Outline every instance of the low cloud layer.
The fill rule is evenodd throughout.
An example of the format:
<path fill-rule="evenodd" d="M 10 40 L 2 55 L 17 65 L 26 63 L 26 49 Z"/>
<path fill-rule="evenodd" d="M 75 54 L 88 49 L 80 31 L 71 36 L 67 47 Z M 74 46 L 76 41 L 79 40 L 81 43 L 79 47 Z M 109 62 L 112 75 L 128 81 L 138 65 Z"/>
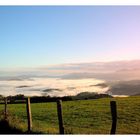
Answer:
<path fill-rule="evenodd" d="M 105 81 L 94 79 L 86 79 L 70 80 L 54 78 L 34 78 L 33 80 L 15 81 L 0 81 L 0 93 L 5 96 L 11 95 L 22 94 L 29 96 L 39 96 L 43 95 L 56 96 L 60 96 L 75 95 L 81 92 L 85 92 L 85 91 L 102 93 L 106 91 L 108 88 L 109 87 L 102 88 L 104 87 L 96 86 L 96 85 L 104 82 Z"/>

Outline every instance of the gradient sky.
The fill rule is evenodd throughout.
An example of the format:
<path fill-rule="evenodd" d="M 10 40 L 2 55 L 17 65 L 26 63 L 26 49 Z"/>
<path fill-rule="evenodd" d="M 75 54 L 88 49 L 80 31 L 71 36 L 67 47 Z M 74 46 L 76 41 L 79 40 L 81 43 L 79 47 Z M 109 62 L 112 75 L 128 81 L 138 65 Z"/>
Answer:
<path fill-rule="evenodd" d="M 72 7 L 68 6 L 62 7 L 55 6 L 37 7 L 12 7 L 8 7 L 0 6 L 0 68 L 33 67 L 64 63 L 88 62 L 101 61 L 127 60 L 136 59 L 140 59 L 140 6 L 132 6 L 134 7 L 122 6 L 119 7 L 115 6 L 104 6 Z"/>

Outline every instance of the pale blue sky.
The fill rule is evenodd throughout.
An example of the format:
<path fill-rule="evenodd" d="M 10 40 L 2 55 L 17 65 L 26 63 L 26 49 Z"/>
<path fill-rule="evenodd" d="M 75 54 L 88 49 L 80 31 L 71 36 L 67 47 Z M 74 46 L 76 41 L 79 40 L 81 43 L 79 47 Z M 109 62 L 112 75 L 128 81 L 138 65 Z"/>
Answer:
<path fill-rule="evenodd" d="M 83 62 L 102 61 L 124 60 L 131 59 L 140 59 L 140 6 L 127 7 L 121 6 L 120 7 L 114 6 L 98 6 L 72 7 L 68 6 L 60 7 L 56 6 L 32 7 L 25 7 L 21 6 L 17 7 L 8 7 L 0 6 L 0 68 L 34 67 L 43 66 L 54 64 Z"/>

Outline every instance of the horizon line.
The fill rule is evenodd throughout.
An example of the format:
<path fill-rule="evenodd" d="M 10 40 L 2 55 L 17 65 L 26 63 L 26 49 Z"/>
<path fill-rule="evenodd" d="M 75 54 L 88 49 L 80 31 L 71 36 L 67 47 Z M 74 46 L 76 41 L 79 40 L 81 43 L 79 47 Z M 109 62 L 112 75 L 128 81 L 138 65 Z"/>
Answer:
<path fill-rule="evenodd" d="M 42 65 L 34 66 L 28 67 L 30 66 L 25 67 L 27 66 L 21 66 L 13 68 L 15 67 L 5 67 L 1 68 L 0 72 L 7 71 L 13 70 L 11 71 L 20 70 L 24 69 L 22 70 L 35 69 L 39 69 L 46 68 L 55 67 L 62 66 L 71 65 L 82 64 L 87 63 L 85 64 L 96 63 L 110 63 L 117 62 L 121 62 L 126 61 L 124 62 L 136 61 L 140 61 L 140 59 L 126 59 L 128 60 L 124 59 L 126 60 L 112 60 L 98 61 L 87 61 L 83 62 L 85 61 L 81 62 L 72 62 L 64 63 L 54 64 L 50 64 Z M 6 70 L 7 69 L 9 70 Z"/>

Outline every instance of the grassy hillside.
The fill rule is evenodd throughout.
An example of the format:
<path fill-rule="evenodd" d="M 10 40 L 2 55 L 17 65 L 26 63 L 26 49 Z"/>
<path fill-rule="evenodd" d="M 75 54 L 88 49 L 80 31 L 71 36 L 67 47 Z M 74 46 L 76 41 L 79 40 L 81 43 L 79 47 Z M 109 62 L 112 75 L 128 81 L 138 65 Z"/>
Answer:
<path fill-rule="evenodd" d="M 110 134 L 111 124 L 110 104 L 110 100 L 113 100 L 108 98 L 103 98 L 105 99 L 87 100 L 71 101 L 67 101 L 63 102 L 63 117 L 64 121 L 65 133 L 70 134 Z M 118 98 L 114 98 L 112 99 L 117 101 L 118 115 L 117 134 L 140 134 L 140 97 L 138 96 L 136 97 Z M 48 134 L 58 134 L 59 130 L 58 129 L 58 123 L 57 116 L 56 103 L 33 103 L 32 105 L 31 103 L 33 122 L 33 131 L 36 131 Z M 19 128 L 23 131 L 27 131 L 27 121 L 26 108 L 25 104 L 9 104 L 8 107 L 10 124 Z M 0 105 L 0 110 L 2 111 L 4 107 L 4 105 Z"/>

